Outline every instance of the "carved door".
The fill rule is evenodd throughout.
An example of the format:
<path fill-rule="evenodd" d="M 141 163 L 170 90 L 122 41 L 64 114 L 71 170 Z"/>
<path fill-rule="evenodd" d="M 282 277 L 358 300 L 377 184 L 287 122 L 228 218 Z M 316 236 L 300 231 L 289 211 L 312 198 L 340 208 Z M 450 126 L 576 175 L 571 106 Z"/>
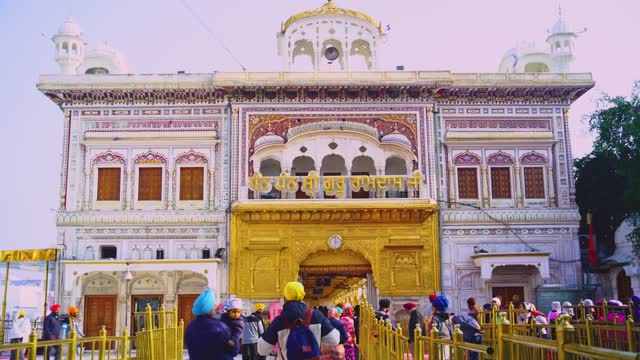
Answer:
<path fill-rule="evenodd" d="M 178 294 L 178 317 L 177 321 L 184 320 L 184 329 L 186 329 L 188 325 L 195 317 L 192 312 L 192 308 L 195 301 L 200 294 Z M 186 347 L 186 343 L 184 346 Z"/>
<path fill-rule="evenodd" d="M 492 287 L 492 297 L 501 297 L 501 309 L 508 309 L 509 302 L 513 302 L 516 309 L 524 299 L 524 287 L 514 286 L 510 287 Z"/>
<path fill-rule="evenodd" d="M 101 328 L 104 324 L 107 332 L 107 336 L 115 336 L 116 322 L 116 313 L 117 295 L 86 295 L 85 298 L 83 331 L 86 337 L 90 337 L 99 336 Z"/>

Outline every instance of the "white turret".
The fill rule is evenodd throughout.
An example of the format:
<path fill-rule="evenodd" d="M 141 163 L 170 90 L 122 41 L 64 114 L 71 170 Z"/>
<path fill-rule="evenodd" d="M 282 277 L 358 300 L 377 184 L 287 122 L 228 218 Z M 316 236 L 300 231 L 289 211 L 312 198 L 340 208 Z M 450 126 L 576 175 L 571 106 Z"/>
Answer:
<path fill-rule="evenodd" d="M 51 38 L 55 45 L 55 58 L 61 69 L 61 73 L 67 75 L 76 74 L 76 70 L 83 60 L 85 51 L 85 40 L 81 32 L 78 24 L 69 16 L 60 27 L 57 34 Z"/>
<path fill-rule="evenodd" d="M 562 18 L 561 12 L 557 21 L 552 28 L 551 33 L 546 40 L 550 47 L 550 51 L 551 59 L 557 72 L 568 72 L 570 69 L 570 64 L 574 59 L 575 43 L 576 33 L 570 30 L 569 28 Z"/>

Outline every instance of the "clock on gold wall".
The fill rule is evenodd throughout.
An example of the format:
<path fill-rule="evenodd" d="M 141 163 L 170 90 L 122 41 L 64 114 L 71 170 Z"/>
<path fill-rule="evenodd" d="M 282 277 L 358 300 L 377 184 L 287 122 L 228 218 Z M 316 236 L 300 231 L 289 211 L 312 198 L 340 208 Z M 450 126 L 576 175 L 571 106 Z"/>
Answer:
<path fill-rule="evenodd" d="M 331 249 L 338 249 L 342 246 L 343 242 L 343 240 L 341 236 L 339 235 L 331 235 L 328 240 L 328 244 Z"/>

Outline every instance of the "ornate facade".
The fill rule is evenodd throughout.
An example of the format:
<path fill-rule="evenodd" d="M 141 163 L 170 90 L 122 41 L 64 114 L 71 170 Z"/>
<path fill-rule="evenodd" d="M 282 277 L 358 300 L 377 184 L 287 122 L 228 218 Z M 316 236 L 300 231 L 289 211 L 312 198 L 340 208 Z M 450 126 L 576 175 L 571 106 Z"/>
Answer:
<path fill-rule="evenodd" d="M 581 274 L 577 235 L 579 217 L 574 196 L 568 110 L 572 102 L 594 86 L 590 73 L 451 73 L 447 71 L 378 71 L 376 58 L 384 31 L 364 13 L 346 11 L 330 2 L 322 8 L 290 17 L 281 27 L 280 54 L 289 69 L 303 56 L 310 56 L 308 72 L 218 72 L 210 74 L 126 75 L 91 71 L 77 60 L 73 69 L 57 52 L 63 75 L 42 75 L 37 87 L 62 109 L 65 126 L 60 201 L 58 214 L 59 244 L 65 246 L 63 302 L 88 306 L 112 296 L 112 306 L 122 310 L 148 303 L 163 303 L 185 309 L 203 287 L 214 287 L 221 298 L 235 295 L 257 301 L 276 301 L 286 280 L 301 279 L 308 287 L 310 301 L 321 302 L 349 294 L 349 290 L 365 286 L 368 297 L 389 296 L 397 305 L 409 300 L 426 305 L 426 294 L 439 291 L 452 298 L 454 311 L 464 307 L 466 298 L 473 295 L 481 302 L 497 295 L 535 300 L 539 286 L 579 287 Z M 122 330 L 129 319 L 121 314 L 112 325 Z M 96 59 L 90 66 L 107 69 L 112 59 L 102 66 Z M 338 61 L 345 71 L 329 72 Z M 354 71 L 356 61 L 365 66 L 363 71 Z"/>

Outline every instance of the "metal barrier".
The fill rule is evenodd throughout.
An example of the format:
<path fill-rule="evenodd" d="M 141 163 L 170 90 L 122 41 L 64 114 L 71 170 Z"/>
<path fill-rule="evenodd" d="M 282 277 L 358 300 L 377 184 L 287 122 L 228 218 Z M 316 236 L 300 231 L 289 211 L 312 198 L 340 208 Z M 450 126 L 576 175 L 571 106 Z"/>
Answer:
<path fill-rule="evenodd" d="M 632 320 L 629 318 L 623 327 L 619 323 L 615 329 L 607 328 L 597 328 L 598 324 L 591 325 L 590 335 L 585 334 L 582 338 L 591 342 L 590 344 L 579 344 L 581 328 L 573 326 L 568 315 L 561 315 L 557 324 L 543 325 L 509 323 L 507 312 L 495 312 L 495 322 L 491 324 L 484 324 L 485 334 L 490 330 L 489 339 L 483 344 L 474 344 L 463 341 L 463 334 L 460 329 L 460 325 L 454 325 L 453 339 L 439 339 L 437 329 L 432 329 L 426 337 L 422 335 L 421 324 L 414 329 L 414 343 L 409 343 L 408 337 L 402 334 L 402 330 L 399 326 L 394 329 L 391 323 L 376 319 L 373 307 L 362 303 L 359 320 L 360 332 L 359 346 L 361 358 L 365 360 L 385 360 L 389 359 L 402 360 L 416 359 L 443 360 L 485 359 L 508 360 L 512 359 L 533 360 L 574 360 L 591 359 L 614 360 L 640 360 L 640 354 L 637 350 L 624 351 L 599 347 L 595 337 L 602 331 L 617 331 L 626 327 L 625 340 L 618 342 L 630 349 L 636 349 L 639 335 L 632 326 Z M 552 326 L 555 333 L 552 339 L 540 335 L 543 329 L 550 331 Z M 587 330 L 588 325 L 583 324 Z"/>
<path fill-rule="evenodd" d="M 26 351 L 26 359 L 35 360 L 38 355 L 60 353 L 59 359 L 72 360 L 81 360 L 85 359 L 98 360 L 125 360 L 132 359 L 155 360 L 171 360 L 182 359 L 183 345 L 184 324 L 182 320 L 178 323 L 177 318 L 177 310 L 167 311 L 162 307 L 160 311 L 151 311 L 151 307 L 147 305 L 147 311 L 133 314 L 145 318 L 145 324 L 149 324 L 148 329 L 140 329 L 135 336 L 130 336 L 126 328 L 120 336 L 107 336 L 107 331 L 103 325 L 99 336 L 78 338 L 74 328 L 70 327 L 69 338 L 56 340 L 39 341 L 34 327 L 27 343 L 8 344 L 0 345 L 0 352 L 12 351 L 11 359 L 17 359 L 20 350 Z M 153 325 L 157 320 L 157 326 Z"/>

